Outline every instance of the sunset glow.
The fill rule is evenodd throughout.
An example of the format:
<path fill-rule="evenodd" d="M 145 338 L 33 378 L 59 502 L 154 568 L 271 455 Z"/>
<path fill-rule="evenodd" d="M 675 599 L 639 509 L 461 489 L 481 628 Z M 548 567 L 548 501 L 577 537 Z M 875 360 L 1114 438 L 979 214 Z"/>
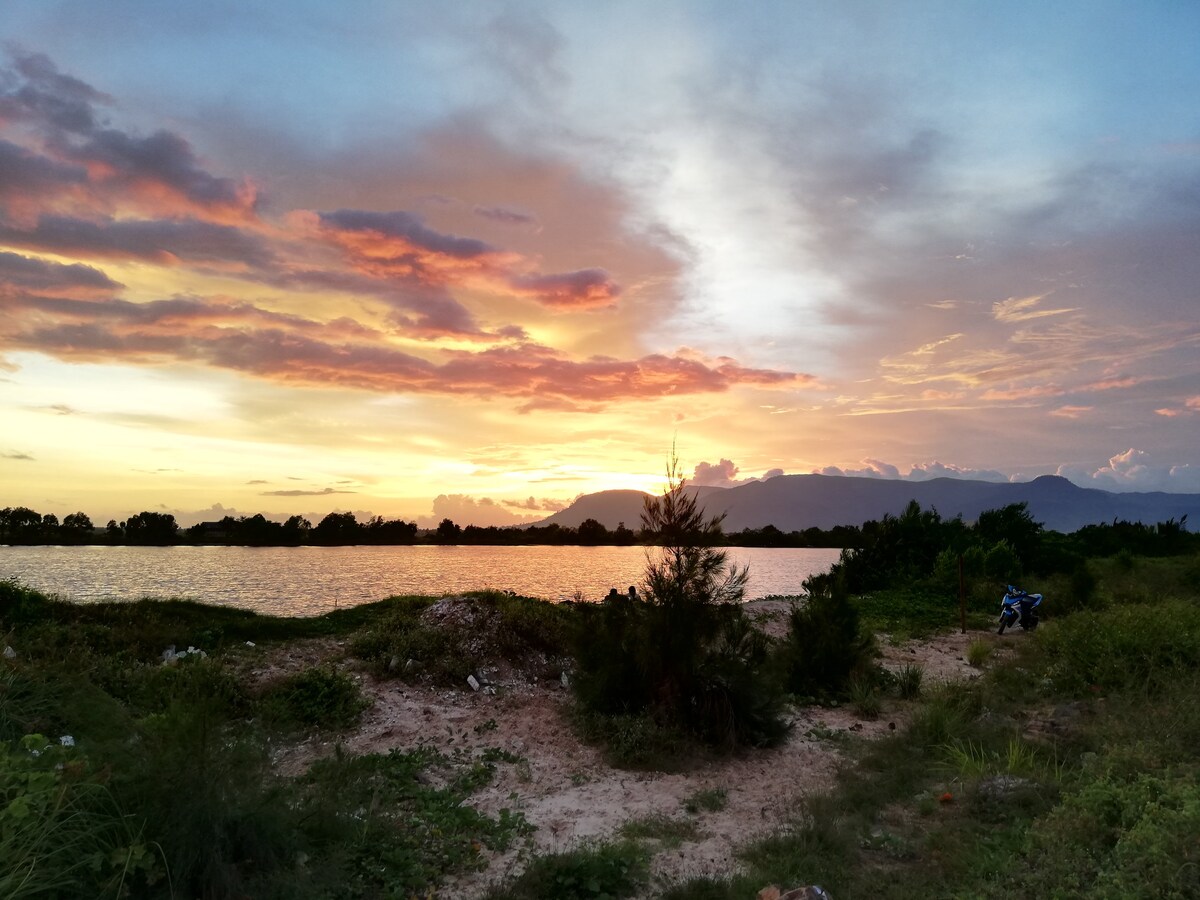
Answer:
<path fill-rule="evenodd" d="M 493 4 L 297 3 L 287 14 L 256 7 L 18 0 L 5 4 L 0 110 L 0 504 L 119 520 L 143 509 L 173 512 L 181 523 L 245 514 L 322 516 L 331 510 L 487 525 L 539 520 L 586 491 L 659 488 L 671 446 L 699 483 L 726 484 L 782 472 L 1023 480 L 1051 472 L 1103 489 L 1200 492 L 1200 6 L 1172 3 L 654 4 Z"/>

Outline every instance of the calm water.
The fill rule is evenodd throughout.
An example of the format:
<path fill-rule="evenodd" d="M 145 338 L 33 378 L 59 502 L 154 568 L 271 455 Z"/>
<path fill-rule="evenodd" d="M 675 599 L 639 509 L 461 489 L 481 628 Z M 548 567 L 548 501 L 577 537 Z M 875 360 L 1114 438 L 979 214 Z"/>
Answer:
<path fill-rule="evenodd" d="M 350 606 L 402 594 L 444 594 L 486 588 L 513 590 L 521 595 L 568 600 L 579 592 L 585 600 L 601 599 L 613 585 L 622 590 L 639 582 L 645 565 L 644 547 L 576 547 L 572 546 L 470 547 L 446 546 L 253 548 L 238 547 L 0 547 L 0 577 L 16 577 L 25 585 L 79 601 L 152 597 L 184 597 L 282 615 L 316 615 L 338 606 Z M 749 599 L 775 594 L 797 594 L 806 576 L 825 571 L 838 559 L 838 549 L 802 549 L 729 548 L 730 561 L 750 567 Z"/>

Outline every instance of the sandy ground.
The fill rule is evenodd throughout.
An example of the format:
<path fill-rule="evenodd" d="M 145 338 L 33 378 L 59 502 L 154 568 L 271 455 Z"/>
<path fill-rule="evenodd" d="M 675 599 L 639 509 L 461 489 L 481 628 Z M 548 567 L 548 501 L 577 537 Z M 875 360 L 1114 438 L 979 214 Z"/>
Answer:
<path fill-rule="evenodd" d="M 449 753 L 499 747 L 523 758 L 524 763 L 499 765 L 497 780 L 471 798 L 471 804 L 492 816 L 505 807 L 521 811 L 536 830 L 525 843 L 491 859 L 486 870 L 448 885 L 442 896 L 477 898 L 488 886 L 518 872 L 530 854 L 567 850 L 586 840 L 610 837 L 626 822 L 653 816 L 692 820 L 698 827 L 699 838 L 658 852 L 651 863 L 657 886 L 697 875 L 729 872 L 736 867 L 734 848 L 785 824 L 796 810 L 801 797 L 828 789 L 844 752 L 840 732 L 870 738 L 905 724 L 909 705 L 890 699 L 878 719 L 861 721 L 849 707 L 796 709 L 792 734 L 782 747 L 707 762 L 683 774 L 627 772 L 606 765 L 597 751 L 576 738 L 566 717 L 571 693 L 557 680 L 530 681 L 514 678 L 496 684 L 494 693 L 421 687 L 359 674 L 365 692 L 374 702 L 355 731 L 339 738 L 349 752 L 366 753 L 427 746 Z M 925 685 L 979 676 L 965 661 L 966 648 L 973 639 L 995 640 L 1000 647 L 1022 635 L 997 640 L 989 631 L 944 634 L 925 641 L 892 643 L 881 635 L 882 664 L 894 670 L 911 663 L 923 667 Z M 287 671 L 344 653 L 338 641 L 314 642 L 291 646 L 273 657 L 262 671 Z M 314 758 L 332 752 L 335 738 L 313 738 L 280 754 L 280 770 L 297 774 Z M 787 603 L 763 601 L 748 604 L 751 613 L 767 633 L 781 634 L 786 628 Z M 721 811 L 688 813 L 683 804 L 701 790 L 724 789 L 728 803 Z"/>

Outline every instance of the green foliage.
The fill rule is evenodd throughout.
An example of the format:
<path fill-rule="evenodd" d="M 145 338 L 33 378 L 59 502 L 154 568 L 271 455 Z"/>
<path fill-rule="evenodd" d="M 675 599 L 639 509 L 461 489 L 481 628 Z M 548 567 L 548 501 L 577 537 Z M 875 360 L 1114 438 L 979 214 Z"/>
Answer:
<path fill-rule="evenodd" d="M 618 843 L 605 844 L 537 858 L 530 864 L 522 875 L 513 882 L 488 894 L 489 900 L 540 900 L 551 897 L 567 900 L 615 900 L 636 895 L 648 879 L 647 852 L 631 840 Z"/>
<path fill-rule="evenodd" d="M 362 695 L 359 685 L 353 678 L 330 667 L 310 667 L 299 673 L 287 677 L 271 685 L 260 700 L 262 710 L 269 722 L 286 727 L 308 726 L 329 729 L 346 729 L 356 724 L 369 703 Z"/>
<path fill-rule="evenodd" d="M 713 546 L 719 541 L 721 517 L 706 518 L 693 493 L 687 492 L 674 464 L 668 472 L 669 487 L 661 497 L 647 499 L 642 519 L 643 530 L 663 547 L 648 563 L 641 596 L 635 599 L 623 596 L 583 610 L 576 655 L 575 693 L 586 711 L 603 716 L 651 717 L 663 729 L 687 731 L 704 743 L 717 746 L 762 745 L 778 741 L 787 732 L 782 717 L 782 692 L 768 674 L 768 641 L 751 626 L 738 602 L 744 595 L 747 573 L 727 565 L 727 555 Z"/>
<path fill-rule="evenodd" d="M 665 847 L 674 848 L 685 842 L 696 839 L 700 833 L 695 822 L 683 819 L 675 819 L 663 814 L 655 814 L 647 817 L 630 820 L 623 824 L 619 830 L 621 836 L 630 840 L 651 840 L 659 842 Z"/>
<path fill-rule="evenodd" d="M 966 653 L 966 658 L 969 665 L 975 668 L 980 668 L 991 656 L 994 648 L 992 642 L 982 639 L 975 639 L 968 645 Z"/>
<path fill-rule="evenodd" d="M 882 701 L 876 688 L 869 677 L 860 675 L 851 678 L 847 690 L 849 700 L 856 713 L 862 718 L 872 720 L 878 718 L 882 708 Z"/>
<path fill-rule="evenodd" d="M 602 745 L 607 761 L 613 766 L 624 769 L 670 771 L 680 768 L 694 752 L 695 748 L 689 734 L 677 726 L 658 722 L 649 712 L 608 714 L 588 710 L 582 703 L 575 717 L 577 729 L 585 740 Z"/>
<path fill-rule="evenodd" d="M 905 664 L 896 674 L 896 684 L 898 693 L 902 699 L 911 700 L 921 696 L 924 671 L 922 667 L 916 664 Z"/>
<path fill-rule="evenodd" d="M 518 837 L 532 830 L 520 815 L 504 809 L 496 819 L 488 818 L 463 801 L 487 780 L 472 774 L 474 764 L 442 790 L 428 785 L 420 774 L 430 768 L 453 774 L 455 762 L 428 750 L 393 752 L 355 757 L 340 753 L 316 763 L 301 782 L 305 789 L 297 811 L 313 851 L 321 855 L 336 854 L 341 861 L 340 869 L 325 887 L 331 897 L 370 898 L 381 896 L 424 896 L 445 874 L 483 868 L 483 850 L 504 851 Z"/>
<path fill-rule="evenodd" d="M 728 800 L 727 791 L 723 788 L 709 788 L 697 791 L 684 801 L 684 810 L 691 814 L 696 814 L 702 811 L 711 812 L 717 812 L 722 810 L 726 807 Z"/>
<path fill-rule="evenodd" d="M 51 742 L 39 734 L 27 734 L 18 743 L 0 742 L 0 875 L 0 895 L 9 898 L 61 896 L 120 897 L 124 891 L 151 886 L 163 876 L 160 857 L 130 827 L 84 755 L 73 747 L 73 737 Z"/>
<path fill-rule="evenodd" d="M 1200 832 L 1200 787 L 1193 778 L 1169 774 L 1140 774 L 1130 779 L 1106 777 L 1089 782 L 1064 798 L 1064 802 L 1034 828 L 1028 885 L 1035 895 L 1067 891 L 1078 896 L 1117 898 L 1135 896 L 1184 898 L 1200 895 L 1200 847 L 1195 838 Z"/>
<path fill-rule="evenodd" d="M 574 643 L 578 615 L 571 606 L 489 591 L 469 594 L 462 598 L 442 598 L 456 607 L 453 614 L 429 623 L 421 616 L 438 601 L 431 598 L 398 598 L 385 612 L 353 637 L 348 648 L 353 656 L 369 663 L 378 675 L 462 686 L 467 676 L 488 664 L 502 661 L 529 668 L 540 677 L 557 677 L 562 670 L 561 664 Z"/>
<path fill-rule="evenodd" d="M 1048 624 L 1037 633 L 1037 643 L 1046 660 L 1046 673 L 1057 690 L 1079 695 L 1093 685 L 1104 689 L 1135 688 L 1153 692 L 1200 664 L 1200 607 L 1194 601 L 1170 600 L 1161 603 L 1120 606 L 1100 612 L 1083 612 Z"/>
<path fill-rule="evenodd" d="M 837 581 L 828 589 L 810 595 L 807 603 L 793 607 L 790 617 L 789 632 L 779 654 L 786 688 L 794 694 L 804 696 L 827 696 L 840 694 L 846 690 L 854 673 L 864 673 L 871 665 L 876 653 L 873 639 L 861 626 L 857 607 L 847 594 L 842 581 Z"/>

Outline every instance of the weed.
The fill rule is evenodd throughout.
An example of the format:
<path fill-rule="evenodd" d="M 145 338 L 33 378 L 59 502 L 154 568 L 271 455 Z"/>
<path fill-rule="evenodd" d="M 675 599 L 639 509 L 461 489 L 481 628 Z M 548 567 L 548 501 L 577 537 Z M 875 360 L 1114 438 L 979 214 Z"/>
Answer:
<path fill-rule="evenodd" d="M 899 695 L 902 699 L 910 700 L 918 698 L 922 692 L 922 684 L 924 672 L 922 667 L 916 664 L 909 663 L 904 665 L 896 674 L 896 684 Z"/>
<path fill-rule="evenodd" d="M 260 707 L 269 722 L 284 727 L 306 726 L 340 730 L 352 727 L 370 704 L 362 695 L 358 683 L 352 678 L 329 667 L 311 667 L 271 685 L 260 700 Z"/>
<path fill-rule="evenodd" d="M 487 894 L 489 900 L 539 900 L 546 897 L 570 898 L 574 900 L 607 900 L 634 896 L 648 879 L 648 853 L 636 843 L 628 840 L 617 843 L 604 844 L 536 858 L 516 880 Z"/>
<path fill-rule="evenodd" d="M 966 653 L 966 658 L 969 665 L 975 668 L 980 668 L 991 657 L 993 650 L 993 644 L 989 641 L 979 639 L 975 639 L 968 645 Z"/>
<path fill-rule="evenodd" d="M 856 677 L 850 680 L 849 689 L 849 698 L 852 706 L 860 717 L 871 720 L 878 718 L 882 708 L 882 703 L 879 693 L 869 679 L 862 677 Z"/>
<path fill-rule="evenodd" d="M 654 815 L 629 821 L 622 825 L 619 832 L 622 837 L 632 840 L 654 840 L 669 848 L 675 848 L 687 841 L 694 840 L 699 834 L 699 830 L 694 822 L 680 819 L 674 819 L 662 814 Z"/>
<path fill-rule="evenodd" d="M 711 788 L 699 790 L 686 799 L 683 804 L 685 811 L 691 814 L 696 814 L 702 811 L 717 812 L 726 808 L 728 800 L 727 791 L 723 788 Z"/>

